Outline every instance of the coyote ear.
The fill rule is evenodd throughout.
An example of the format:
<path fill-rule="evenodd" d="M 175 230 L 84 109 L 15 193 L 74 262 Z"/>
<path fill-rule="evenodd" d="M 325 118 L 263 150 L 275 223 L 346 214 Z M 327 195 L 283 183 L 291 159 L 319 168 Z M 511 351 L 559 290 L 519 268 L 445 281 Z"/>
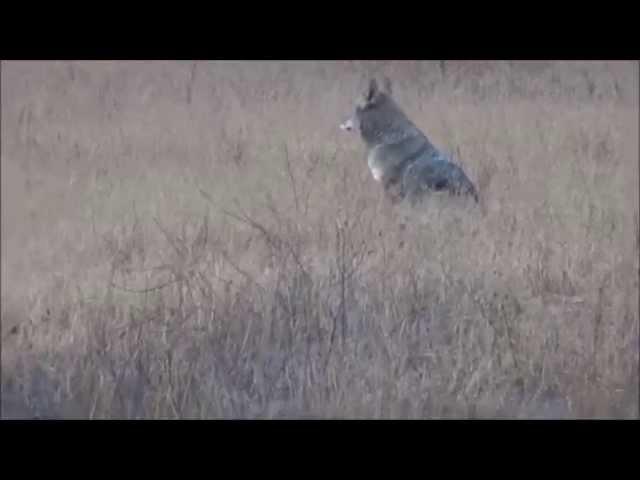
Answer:
<path fill-rule="evenodd" d="M 392 95 L 392 87 L 391 80 L 387 77 L 385 75 L 383 82 L 384 91 L 390 96 Z"/>
<path fill-rule="evenodd" d="M 366 94 L 366 99 L 367 101 L 371 101 L 375 96 L 378 92 L 378 87 L 377 82 L 375 78 L 372 78 L 369 83 L 369 85 Z"/>

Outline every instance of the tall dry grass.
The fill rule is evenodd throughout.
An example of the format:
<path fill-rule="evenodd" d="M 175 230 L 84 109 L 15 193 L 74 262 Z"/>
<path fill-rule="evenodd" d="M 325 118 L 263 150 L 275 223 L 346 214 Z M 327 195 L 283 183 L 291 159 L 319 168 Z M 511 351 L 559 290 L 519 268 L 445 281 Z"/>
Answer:
<path fill-rule="evenodd" d="M 638 65 L 634 63 L 536 62 L 197 62 L 2 62 L 2 416 L 53 418 L 571 418 L 638 417 L 638 256 L 640 245 L 638 202 Z M 368 75 L 384 72 L 392 78 L 398 101 L 435 144 L 456 155 L 481 192 L 480 208 L 436 195 L 416 210 L 388 206 L 367 170 L 361 141 L 338 130 Z"/>

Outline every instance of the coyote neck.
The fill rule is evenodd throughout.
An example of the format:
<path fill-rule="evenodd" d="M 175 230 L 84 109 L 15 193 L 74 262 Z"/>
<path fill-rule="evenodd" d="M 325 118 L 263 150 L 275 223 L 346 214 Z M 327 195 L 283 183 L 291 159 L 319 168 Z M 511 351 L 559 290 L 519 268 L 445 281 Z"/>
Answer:
<path fill-rule="evenodd" d="M 388 103 L 385 110 L 373 113 L 362 119 L 361 137 L 371 150 L 379 145 L 390 145 L 405 141 L 410 138 L 417 138 L 431 146 L 431 143 L 424 133 L 398 108 L 394 104 Z"/>

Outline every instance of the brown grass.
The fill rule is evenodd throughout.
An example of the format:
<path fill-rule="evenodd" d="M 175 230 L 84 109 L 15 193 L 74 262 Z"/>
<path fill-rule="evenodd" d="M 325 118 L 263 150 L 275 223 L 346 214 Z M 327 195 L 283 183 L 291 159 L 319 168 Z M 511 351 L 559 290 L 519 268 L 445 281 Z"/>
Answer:
<path fill-rule="evenodd" d="M 134 62 L 2 62 L 2 416 L 54 418 L 575 418 L 638 418 L 638 257 L 640 245 L 638 198 L 638 65 L 634 63 L 480 63 L 396 62 L 392 63 Z M 415 211 L 387 206 L 367 170 L 360 140 L 338 130 L 368 74 L 382 72 L 393 78 L 397 99 L 436 145 L 455 153 L 480 190 L 481 208 L 437 196 Z"/>

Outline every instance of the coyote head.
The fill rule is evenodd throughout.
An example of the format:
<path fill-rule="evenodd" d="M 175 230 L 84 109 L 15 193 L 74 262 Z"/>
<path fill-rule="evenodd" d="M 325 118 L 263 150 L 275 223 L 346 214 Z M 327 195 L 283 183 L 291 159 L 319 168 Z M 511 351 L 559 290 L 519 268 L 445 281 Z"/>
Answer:
<path fill-rule="evenodd" d="M 378 85 L 378 81 L 371 79 L 367 87 L 356 103 L 354 113 L 339 126 L 346 131 L 357 131 L 362 139 L 369 149 L 381 144 L 394 142 L 413 132 L 413 125 L 393 99 L 390 80 L 385 77 L 382 90 Z"/>
<path fill-rule="evenodd" d="M 354 113 L 346 120 L 340 124 L 340 128 L 345 131 L 361 131 L 363 117 L 379 107 L 384 106 L 390 99 L 392 93 L 390 80 L 385 76 L 382 91 L 379 87 L 375 78 L 371 79 L 366 89 L 359 97 L 356 103 Z"/>

